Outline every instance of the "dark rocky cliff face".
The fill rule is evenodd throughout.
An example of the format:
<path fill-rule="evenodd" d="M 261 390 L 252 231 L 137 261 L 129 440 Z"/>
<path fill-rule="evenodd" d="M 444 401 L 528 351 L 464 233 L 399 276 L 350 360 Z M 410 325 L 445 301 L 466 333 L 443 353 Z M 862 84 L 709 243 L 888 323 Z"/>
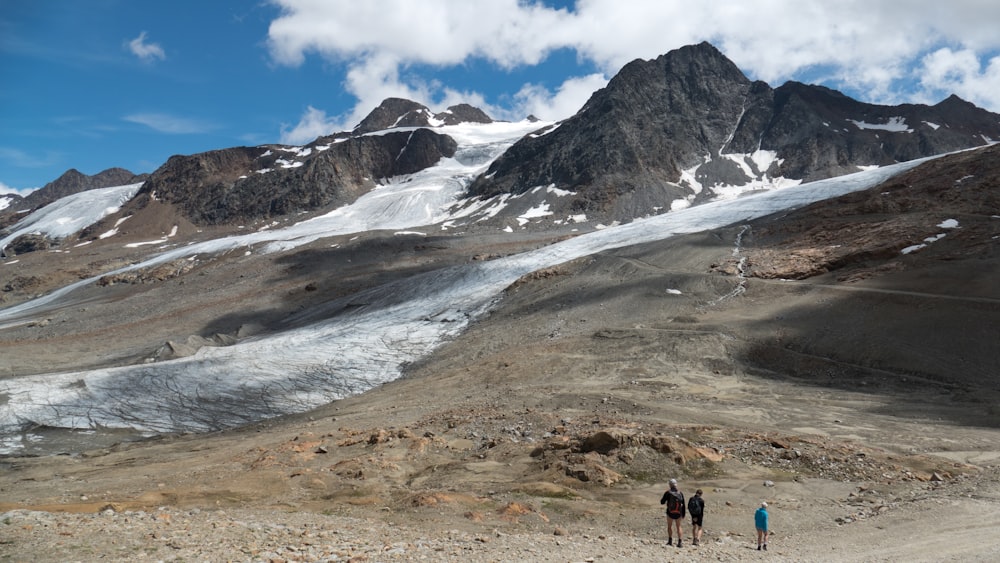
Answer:
<path fill-rule="evenodd" d="M 568 206 L 596 219 L 627 220 L 665 208 L 681 197 L 692 203 L 713 199 L 717 186 L 744 186 L 780 178 L 809 181 L 858 171 L 860 166 L 883 165 L 982 145 L 1000 137 L 1000 117 L 954 97 L 933 106 L 918 105 L 882 106 L 860 102 L 831 89 L 790 82 L 774 90 L 764 82 L 752 82 L 728 59 L 707 42 L 673 51 L 654 60 L 630 62 L 576 114 L 546 134 L 532 135 L 518 142 L 470 186 L 470 195 L 487 197 L 503 193 L 521 194 L 538 186 L 550 186 L 576 192 Z"/>
<path fill-rule="evenodd" d="M 481 110 L 465 104 L 454 106 L 436 115 L 422 104 L 399 98 L 387 98 L 349 133 L 344 132 L 322 137 L 303 147 L 277 146 L 239 147 L 171 158 L 147 180 L 137 197 L 126 206 L 126 211 L 144 206 L 152 196 L 174 206 L 195 225 L 225 224 L 273 217 L 350 203 L 374 187 L 378 180 L 417 172 L 455 154 L 457 146 L 452 138 L 432 130 L 436 125 L 468 122 L 489 123 L 493 120 Z"/>
<path fill-rule="evenodd" d="M 638 60 L 628 64 L 610 82 L 607 87 L 595 93 L 578 114 L 564 122 L 552 132 L 523 139 L 506 152 L 470 189 L 472 195 L 488 196 L 507 192 L 522 193 L 536 186 L 550 185 L 580 192 L 576 205 L 582 211 L 609 211 L 621 195 L 638 190 L 659 191 L 661 206 L 684 194 L 685 190 L 676 185 L 681 169 L 698 164 L 700 155 L 719 152 L 730 135 L 754 86 L 735 65 L 708 43 L 676 50 L 651 61 Z"/>
<path fill-rule="evenodd" d="M 1000 116 L 992 114 L 954 96 L 934 106 L 907 104 L 896 106 L 883 106 L 859 102 L 833 90 L 818 86 L 789 82 L 775 90 L 771 122 L 760 134 L 761 148 L 775 150 L 783 161 L 774 172 L 778 175 L 810 181 L 856 171 L 858 166 L 890 164 L 987 144 L 987 139 L 1000 138 Z"/>
<path fill-rule="evenodd" d="M 148 179 L 140 193 L 172 204 L 196 225 L 209 225 L 265 218 L 349 203 L 375 186 L 375 180 L 416 172 L 434 164 L 441 158 L 452 156 L 456 148 L 455 140 L 427 129 L 354 137 L 327 145 L 315 143 L 304 147 L 240 147 L 184 156 L 174 156 Z M 141 206 L 148 198 L 138 197 L 128 206 Z"/>

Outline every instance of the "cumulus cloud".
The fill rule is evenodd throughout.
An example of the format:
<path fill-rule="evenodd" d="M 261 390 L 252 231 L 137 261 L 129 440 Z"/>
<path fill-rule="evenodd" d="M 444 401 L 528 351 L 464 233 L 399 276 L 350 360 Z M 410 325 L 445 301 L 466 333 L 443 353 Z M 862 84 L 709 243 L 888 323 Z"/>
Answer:
<path fill-rule="evenodd" d="M 593 74 L 585 76 L 568 79 L 553 92 L 536 84 L 526 84 L 514 96 L 516 103 L 512 113 L 522 116 L 533 115 L 541 119 L 554 121 L 575 113 L 580 110 L 587 99 L 597 90 L 607 85 L 608 79 L 602 74 Z"/>
<path fill-rule="evenodd" d="M 160 113 L 137 113 L 122 117 L 126 121 L 143 125 L 162 133 L 175 134 L 196 134 L 209 132 L 217 127 L 210 122 L 189 118 L 173 116 L 168 114 Z"/>
<path fill-rule="evenodd" d="M 996 75 L 1000 41 L 995 25 L 1000 19 L 1000 3 L 971 0 L 841 0 L 837 2 L 802 2 L 798 0 L 724 0 L 696 3 L 679 0 L 578 0 L 570 9 L 557 9 L 540 2 L 513 0 L 470 2 L 463 0 L 369 0 L 361 3 L 354 0 L 269 0 L 282 11 L 269 27 L 268 46 L 274 62 L 297 67 L 309 56 L 318 56 L 346 68 L 345 88 L 359 99 L 356 110 L 344 119 L 354 124 L 387 95 L 409 97 L 432 107 L 455 90 L 400 71 L 420 65 L 443 68 L 459 66 L 476 59 L 507 69 L 537 65 L 557 49 L 570 49 L 591 69 L 551 90 L 527 83 L 508 95 L 512 107 L 494 108 L 503 113 L 525 108 L 542 118 L 561 119 L 578 110 L 593 90 L 633 59 L 654 57 L 687 44 L 710 40 L 751 77 L 776 85 L 805 73 L 831 86 L 861 93 L 866 101 L 890 103 L 916 101 L 940 90 L 951 90 L 993 110 L 1000 110 Z"/>
<path fill-rule="evenodd" d="M 325 2 L 305 0 L 274 0 L 282 9 L 282 15 L 270 24 L 269 44 L 272 55 L 278 63 L 300 65 L 306 53 L 313 52 L 339 59 L 365 58 L 375 53 L 388 56 L 402 63 L 419 62 L 437 65 L 459 64 L 470 56 L 484 57 L 507 67 L 523 64 L 535 64 L 561 41 L 550 33 L 569 16 L 566 12 L 511 0 L 492 0 L 488 2 L 470 2 L 462 0 L 429 0 L 418 2 L 404 0 L 370 1 L 336 0 Z"/>
<path fill-rule="evenodd" d="M 986 107 L 1000 108 L 1000 56 L 996 56 L 985 62 L 971 49 L 954 50 L 947 48 L 942 48 L 925 56 L 921 61 L 920 74 L 920 83 L 929 102 L 947 93 L 954 93 L 965 99 Z"/>
<path fill-rule="evenodd" d="M 139 36 L 126 42 L 127 48 L 137 57 L 144 62 L 149 63 L 155 60 L 165 60 L 166 56 L 162 47 L 156 43 L 146 43 L 147 31 L 142 31 Z"/>
<path fill-rule="evenodd" d="M 23 197 L 28 195 L 32 192 L 38 188 L 16 189 L 0 181 L 0 197 L 6 194 L 15 195 L 19 195 Z M 0 201 L 0 209 L 2 209 L 6 206 Z"/>
<path fill-rule="evenodd" d="M 309 106 L 297 125 L 290 127 L 283 125 L 279 141 L 284 144 L 295 145 L 307 144 L 318 137 L 345 129 L 340 122 L 327 116 L 325 112 Z"/>

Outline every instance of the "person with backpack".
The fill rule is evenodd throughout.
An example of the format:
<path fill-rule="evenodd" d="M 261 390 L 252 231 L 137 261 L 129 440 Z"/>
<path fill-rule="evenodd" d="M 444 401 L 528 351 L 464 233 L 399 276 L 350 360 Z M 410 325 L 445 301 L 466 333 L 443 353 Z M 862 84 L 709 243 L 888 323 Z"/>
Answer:
<path fill-rule="evenodd" d="M 673 545 L 673 533 L 675 527 L 678 537 L 677 548 L 682 547 L 682 522 L 685 516 L 685 505 L 684 496 L 682 492 L 678 490 L 676 479 L 671 479 L 669 483 L 669 489 L 662 495 L 660 505 L 666 504 L 666 514 L 668 518 L 668 545 Z"/>
<path fill-rule="evenodd" d="M 767 510 L 767 502 L 762 502 L 760 506 L 756 511 L 754 516 L 757 535 L 757 550 L 767 550 L 767 546 L 769 517 Z"/>
<path fill-rule="evenodd" d="M 688 511 L 691 515 L 692 519 L 692 544 L 696 546 L 699 545 L 703 529 L 703 519 L 705 503 L 702 497 L 703 491 L 697 488 L 695 495 L 688 500 L 687 507 Z"/>

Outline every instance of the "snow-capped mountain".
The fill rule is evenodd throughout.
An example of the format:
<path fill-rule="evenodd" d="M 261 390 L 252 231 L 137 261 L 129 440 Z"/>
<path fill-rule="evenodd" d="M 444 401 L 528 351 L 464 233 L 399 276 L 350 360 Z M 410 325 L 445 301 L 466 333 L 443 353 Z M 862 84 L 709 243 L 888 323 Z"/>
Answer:
<path fill-rule="evenodd" d="M 936 105 L 880 106 L 859 102 L 827 88 L 790 82 L 776 88 L 747 78 L 736 65 L 709 43 L 681 48 L 651 60 L 630 62 L 574 116 L 558 124 L 524 120 L 517 142 L 506 148 L 456 197 L 477 197 L 485 207 L 512 195 L 520 196 L 476 223 L 493 228 L 516 229 L 547 228 L 545 221 L 525 222 L 523 216 L 551 214 L 555 220 L 611 224 L 758 190 L 776 189 L 866 169 L 988 144 L 1000 138 L 1000 117 L 952 96 Z M 237 147 L 173 157 L 148 177 L 135 197 L 109 222 L 136 215 L 152 201 L 169 206 L 195 228 L 222 225 L 266 225 L 302 213 L 322 213 L 352 202 L 380 186 L 436 165 L 443 157 L 468 162 L 469 152 L 456 156 L 459 140 L 452 135 L 454 125 L 489 125 L 495 121 L 479 109 L 461 103 L 437 114 L 413 101 L 389 97 L 351 131 L 322 137 L 304 146 Z M 96 177 L 87 181 L 103 186 L 118 185 Z M 7 213 L 0 226 L 21 218 Z M 87 235 L 108 230 L 102 224 Z M 56 194 L 49 186 L 39 192 Z"/>
<path fill-rule="evenodd" d="M 4 255 L 4 251 L 14 240 L 34 234 L 49 240 L 58 241 L 74 235 L 109 215 L 117 212 L 123 204 L 131 200 L 141 186 L 142 182 L 133 184 L 88 190 L 63 197 L 30 214 L 7 230 L 7 234 L 0 238 L 0 256 Z M 12 254 L 19 254 L 29 249 L 23 246 L 12 248 Z"/>
<path fill-rule="evenodd" d="M 389 98 L 356 128 L 301 146 L 240 147 L 172 158 L 145 181 L 73 193 L 20 218 L 0 235 L 7 255 L 0 267 L 0 346 L 18 346 L 20 354 L 0 354 L 0 416 L 2 452 L 41 446 L 59 430 L 101 429 L 146 434 L 220 429 L 309 409 L 400 377 L 407 365 L 428 355 L 493 309 L 509 286 L 526 275 L 592 254 L 745 222 L 874 187 L 944 152 L 982 145 L 1000 137 L 999 117 L 952 98 L 935 106 L 872 107 L 820 88 L 791 83 L 777 89 L 749 80 L 707 43 L 630 64 L 574 117 L 561 123 L 496 121 L 464 104 L 436 114 L 414 102 Z M 101 343 L 77 357 L 63 352 L 33 363 L 19 356 L 47 337 L 62 347 L 78 341 Z M 944 216 L 927 228 L 953 229 L 965 219 Z M 119 328 L 112 339 L 88 334 L 101 329 L 102 319 Z M 899 246 L 879 250 L 894 256 L 915 245 L 900 235 Z M 301 288 L 292 284 L 302 270 L 316 277 Z M 742 279 L 742 264 L 730 273 Z M 844 257 L 836 253 L 826 268 Z"/>
<path fill-rule="evenodd" d="M 23 197 L 17 194 L 6 194 L 0 195 L 0 228 L 8 226 L 22 217 L 26 213 L 41 207 L 66 196 L 89 190 L 136 183 L 141 183 L 147 175 L 136 175 L 129 171 L 121 168 L 111 168 L 90 176 L 73 169 L 69 170 L 55 180 Z"/>

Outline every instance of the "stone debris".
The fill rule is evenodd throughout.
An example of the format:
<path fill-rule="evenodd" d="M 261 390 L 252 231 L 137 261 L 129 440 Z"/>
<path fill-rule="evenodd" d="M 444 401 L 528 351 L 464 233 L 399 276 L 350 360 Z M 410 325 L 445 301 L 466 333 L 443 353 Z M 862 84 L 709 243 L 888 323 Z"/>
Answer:
<path fill-rule="evenodd" d="M 14 547 L 19 554 L 31 554 L 35 561 L 85 560 L 97 557 L 104 561 L 210 561 L 293 562 L 460 561 L 471 563 L 505 560 L 604 561 L 628 561 L 655 560 L 663 555 L 663 544 L 636 537 L 616 537 L 599 534 L 575 535 L 562 528 L 548 528 L 545 532 L 511 533 L 496 531 L 489 533 L 450 530 L 436 536 L 415 528 L 395 526 L 378 520 L 301 513 L 236 510 L 217 511 L 164 509 L 155 512 L 135 511 L 76 514 L 16 510 L 0 514 L 5 548 Z M 521 516 L 533 514 L 532 509 L 514 504 L 503 509 Z"/>

